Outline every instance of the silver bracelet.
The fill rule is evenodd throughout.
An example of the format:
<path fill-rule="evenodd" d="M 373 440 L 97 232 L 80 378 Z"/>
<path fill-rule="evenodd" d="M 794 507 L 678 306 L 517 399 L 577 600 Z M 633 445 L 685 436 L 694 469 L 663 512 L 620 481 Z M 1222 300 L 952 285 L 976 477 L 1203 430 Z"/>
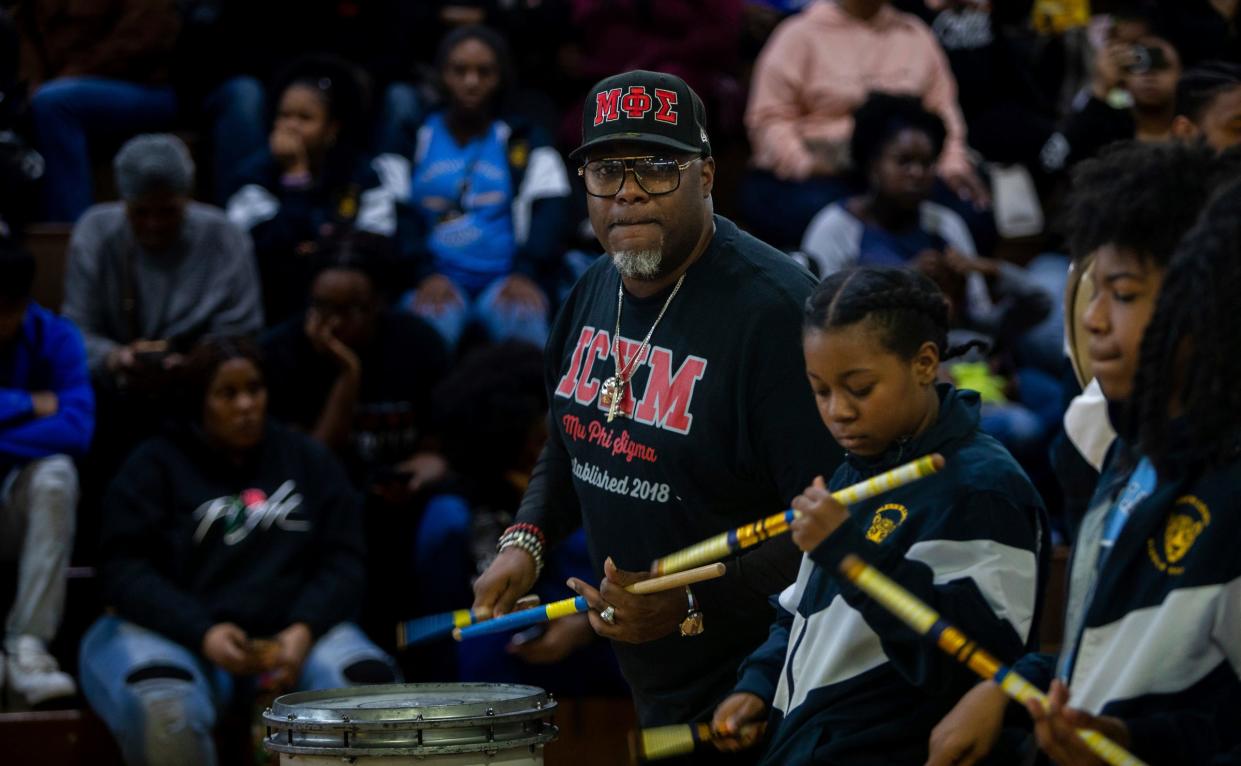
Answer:
<path fill-rule="evenodd" d="M 524 551 L 532 557 L 536 568 L 536 582 L 540 575 L 544 566 L 543 546 L 536 535 L 525 531 L 511 530 L 501 536 L 498 545 L 498 553 L 510 548 L 517 548 Z"/>

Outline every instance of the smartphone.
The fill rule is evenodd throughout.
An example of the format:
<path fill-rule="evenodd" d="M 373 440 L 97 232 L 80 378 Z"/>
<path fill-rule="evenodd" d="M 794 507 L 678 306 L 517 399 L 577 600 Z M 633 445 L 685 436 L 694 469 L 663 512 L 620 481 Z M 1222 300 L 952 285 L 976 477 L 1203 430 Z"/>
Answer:
<path fill-rule="evenodd" d="M 1152 71 L 1162 70 L 1168 68 L 1169 64 L 1163 48 L 1156 46 L 1147 46 L 1138 44 L 1131 47 L 1131 59 L 1126 65 L 1126 70 L 1132 74 L 1142 74 Z"/>

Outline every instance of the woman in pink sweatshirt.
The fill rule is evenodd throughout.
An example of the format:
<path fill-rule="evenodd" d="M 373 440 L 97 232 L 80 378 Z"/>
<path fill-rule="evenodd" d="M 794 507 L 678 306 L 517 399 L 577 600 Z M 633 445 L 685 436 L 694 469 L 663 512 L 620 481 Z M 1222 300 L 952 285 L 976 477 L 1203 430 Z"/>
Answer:
<path fill-rule="evenodd" d="M 892 9 L 885 0 L 819 0 L 778 27 L 759 56 L 754 71 L 746 123 L 754 153 L 751 189 L 762 188 L 762 208 L 747 210 L 747 218 L 776 244 L 796 243 L 810 218 L 827 204 L 847 194 L 848 147 L 853 128 L 853 112 L 873 90 L 921 97 L 925 106 L 943 119 L 948 135 L 938 167 L 939 176 L 962 198 L 983 206 L 987 201 L 987 190 L 968 161 L 964 123 L 957 101 L 956 83 L 946 57 L 930 29 L 917 17 Z"/>

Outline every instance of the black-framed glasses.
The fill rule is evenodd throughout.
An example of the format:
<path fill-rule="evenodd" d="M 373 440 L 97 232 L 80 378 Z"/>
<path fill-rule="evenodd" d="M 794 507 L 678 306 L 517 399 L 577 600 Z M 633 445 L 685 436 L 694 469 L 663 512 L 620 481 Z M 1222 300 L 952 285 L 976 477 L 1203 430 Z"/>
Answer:
<path fill-rule="evenodd" d="M 638 184 L 648 195 L 660 195 L 675 191 L 679 186 L 682 172 L 699 158 L 694 158 L 679 164 L 675 159 L 653 156 L 622 157 L 593 160 L 578 168 L 578 175 L 584 179 L 587 194 L 599 197 L 612 197 L 622 189 L 627 172 L 632 172 Z"/>

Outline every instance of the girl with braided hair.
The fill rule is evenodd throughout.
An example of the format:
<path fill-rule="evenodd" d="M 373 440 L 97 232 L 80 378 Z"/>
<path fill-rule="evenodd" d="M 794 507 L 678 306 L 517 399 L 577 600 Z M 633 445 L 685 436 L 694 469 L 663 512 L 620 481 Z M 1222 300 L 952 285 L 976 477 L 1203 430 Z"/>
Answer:
<path fill-rule="evenodd" d="M 1042 502 L 1026 475 L 1002 445 L 979 429 L 979 394 L 938 382 L 941 361 L 961 351 L 947 346 L 949 314 L 946 298 L 928 277 L 904 268 L 868 267 L 835 273 L 820 285 L 806 305 L 803 339 L 806 372 L 823 422 L 848 455 L 828 484 L 819 476 L 792 504 L 802 515 L 793 523 L 793 539 L 805 554 L 796 582 L 778 596 L 777 617 L 767 642 L 742 665 L 734 692 L 715 710 L 713 724 L 719 733 L 732 736 L 721 743 L 722 749 L 737 749 L 753 742 L 753 724 L 768 719 L 769 741 L 764 764 L 828 763 L 839 764 L 924 763 L 931 727 L 973 683 L 962 666 L 948 661 L 839 575 L 837 567 L 846 554 L 856 553 L 917 595 L 998 655 L 1014 659 L 1030 647 L 1043 583 L 1046 525 Z M 944 470 L 915 484 L 845 509 L 829 493 L 934 451 L 947 458 Z"/>
<path fill-rule="evenodd" d="M 1050 709 L 1029 708 L 1039 746 L 1060 766 L 1094 766 L 1100 763 L 1074 735 L 1075 728 L 1098 729 L 1149 764 L 1241 764 L 1241 734 L 1235 723 L 1241 712 L 1241 559 L 1236 554 L 1236 541 L 1241 538 L 1241 392 L 1236 388 L 1241 366 L 1234 349 L 1240 329 L 1234 302 L 1241 286 L 1241 180 L 1221 187 L 1162 271 L 1157 298 L 1145 296 L 1132 276 L 1099 285 L 1091 305 L 1112 303 L 1116 308 L 1086 312 L 1092 350 L 1113 348 L 1118 353 L 1097 369 L 1118 435 L 1105 460 L 1098 487 L 1080 527 L 1071 561 L 1063 646 L 1059 655 L 1029 655 L 1015 665 L 1022 675 L 1050 692 Z M 970 693 L 937 729 L 930 764 L 972 764 L 985 755 L 1006 708 L 1003 694 L 987 681 Z M 1133 325 L 1138 323 L 1139 353 L 1122 352 Z"/>

